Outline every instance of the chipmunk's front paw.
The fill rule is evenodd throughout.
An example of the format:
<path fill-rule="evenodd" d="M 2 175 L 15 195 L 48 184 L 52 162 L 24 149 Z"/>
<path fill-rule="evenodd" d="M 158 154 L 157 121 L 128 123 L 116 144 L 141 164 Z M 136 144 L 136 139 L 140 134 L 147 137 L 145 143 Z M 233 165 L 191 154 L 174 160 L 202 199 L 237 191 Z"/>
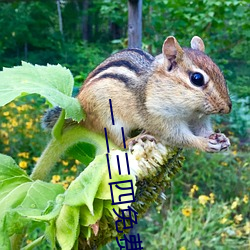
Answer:
<path fill-rule="evenodd" d="M 230 146 L 230 142 L 229 140 L 224 134 L 220 133 L 213 133 L 215 134 L 211 134 L 208 139 L 208 145 L 207 152 L 218 152 L 227 150 Z"/>
<path fill-rule="evenodd" d="M 133 146 L 138 143 L 142 146 L 144 145 L 146 141 L 148 141 L 155 142 L 156 144 L 156 140 L 155 137 L 152 136 L 148 134 L 141 134 L 137 136 L 126 141 L 126 143 L 130 151 L 132 151 Z"/>

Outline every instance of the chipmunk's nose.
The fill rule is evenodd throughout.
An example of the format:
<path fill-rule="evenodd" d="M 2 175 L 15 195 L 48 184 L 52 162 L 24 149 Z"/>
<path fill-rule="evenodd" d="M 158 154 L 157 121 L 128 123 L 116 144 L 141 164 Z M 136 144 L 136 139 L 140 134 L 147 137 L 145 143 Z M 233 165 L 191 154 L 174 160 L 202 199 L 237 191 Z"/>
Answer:
<path fill-rule="evenodd" d="M 230 112 L 232 108 L 232 103 L 230 100 L 224 107 L 219 110 L 219 113 L 223 114 L 227 114 L 230 113 Z"/>

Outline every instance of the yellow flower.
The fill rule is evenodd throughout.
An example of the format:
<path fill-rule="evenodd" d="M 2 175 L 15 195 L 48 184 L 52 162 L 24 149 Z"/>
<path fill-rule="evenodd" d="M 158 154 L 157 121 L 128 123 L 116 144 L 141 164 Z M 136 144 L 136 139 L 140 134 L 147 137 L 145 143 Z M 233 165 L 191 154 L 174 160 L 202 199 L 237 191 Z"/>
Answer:
<path fill-rule="evenodd" d="M 184 208 L 182 210 L 182 214 L 187 217 L 189 217 L 192 213 L 192 209 L 189 207 Z"/>
<path fill-rule="evenodd" d="M 15 108 L 16 106 L 16 104 L 12 102 L 13 103 L 11 103 L 8 105 L 12 108 Z"/>
<path fill-rule="evenodd" d="M 4 117 L 5 116 L 9 116 L 9 112 L 8 111 L 4 111 L 6 112 L 3 112 Z"/>
<path fill-rule="evenodd" d="M 74 165 L 71 167 L 71 171 L 76 172 L 77 172 L 77 168 L 76 165 Z"/>
<path fill-rule="evenodd" d="M 7 132 L 3 130 L 0 130 L 0 133 L 1 137 L 8 138 L 8 136 L 9 136 Z"/>
<path fill-rule="evenodd" d="M 195 192 L 199 190 L 199 187 L 197 185 L 193 185 L 189 193 L 189 196 L 192 198 Z"/>
<path fill-rule="evenodd" d="M 210 199 L 210 203 L 212 204 L 216 201 L 213 200 L 215 200 L 215 196 L 214 193 L 210 193 L 209 195 Z"/>
<path fill-rule="evenodd" d="M 39 157 L 32 157 L 33 161 L 36 162 L 38 161 Z"/>
<path fill-rule="evenodd" d="M 32 107 L 26 104 L 19 106 L 17 106 L 17 109 L 20 113 L 20 111 L 24 111 L 30 109 L 34 109 Z"/>
<path fill-rule="evenodd" d="M 75 164 L 79 165 L 80 164 L 82 163 L 78 160 L 75 160 Z"/>
<path fill-rule="evenodd" d="M 186 247 L 182 246 L 179 250 L 186 250 Z"/>
<path fill-rule="evenodd" d="M 244 195 L 243 200 L 243 201 L 246 205 L 249 201 L 249 199 L 248 195 Z"/>
<path fill-rule="evenodd" d="M 226 223 L 228 219 L 224 217 L 224 219 L 223 217 L 220 221 L 220 224 L 225 224 Z"/>
<path fill-rule="evenodd" d="M 19 161 L 19 165 L 22 169 L 26 169 L 28 167 L 28 163 L 25 161 L 21 161 L 20 163 Z"/>
<path fill-rule="evenodd" d="M 234 156 L 237 155 L 237 150 L 233 150 L 232 153 Z"/>
<path fill-rule="evenodd" d="M 33 125 L 33 121 L 31 120 L 27 122 L 26 123 L 26 127 L 27 129 L 31 129 Z"/>
<path fill-rule="evenodd" d="M 238 224 L 243 220 L 243 218 L 242 214 L 238 214 L 240 215 L 235 215 L 234 218 L 235 223 Z"/>
<path fill-rule="evenodd" d="M 19 155 L 17 156 L 25 158 L 29 158 L 29 152 L 21 152 L 17 154 Z"/>
<path fill-rule="evenodd" d="M 73 176 L 67 176 L 66 179 L 67 182 L 71 182 L 76 178 Z"/>
<path fill-rule="evenodd" d="M 239 204 L 239 199 L 237 196 L 235 200 L 232 204 L 231 207 L 231 209 L 235 209 Z"/>
<path fill-rule="evenodd" d="M 5 147 L 4 150 L 4 152 L 9 152 L 10 151 L 10 147 Z"/>
<path fill-rule="evenodd" d="M 221 162 L 221 165 L 226 167 L 227 165 L 228 167 L 228 163 L 226 162 Z"/>
<path fill-rule="evenodd" d="M 243 162 L 242 161 L 239 157 L 236 157 L 235 160 L 239 163 Z"/>
<path fill-rule="evenodd" d="M 13 127 L 17 127 L 18 125 L 17 121 L 15 119 L 11 121 L 12 128 Z"/>
<path fill-rule="evenodd" d="M 65 166 L 68 166 L 69 163 L 66 161 L 62 160 L 62 164 Z"/>
<path fill-rule="evenodd" d="M 201 245 L 201 243 L 199 239 L 197 237 L 197 240 L 196 238 L 194 242 L 197 247 L 200 247 Z"/>
<path fill-rule="evenodd" d="M 59 182 L 61 177 L 59 176 L 61 175 L 53 175 L 52 178 L 51 182 L 54 183 L 58 183 Z"/>
<path fill-rule="evenodd" d="M 200 195 L 198 198 L 200 204 L 202 204 L 204 206 L 210 199 L 208 196 L 204 195 Z"/>
<path fill-rule="evenodd" d="M 246 234 L 250 234 L 250 222 L 249 221 L 247 222 L 246 223 L 244 227 L 244 230 Z"/>
<path fill-rule="evenodd" d="M 222 234 L 221 232 L 221 237 L 224 238 L 228 237 L 227 236 L 227 234 L 223 232 Z"/>
<path fill-rule="evenodd" d="M 9 139 L 8 138 L 4 138 L 3 141 L 3 142 L 5 145 L 9 145 Z"/>

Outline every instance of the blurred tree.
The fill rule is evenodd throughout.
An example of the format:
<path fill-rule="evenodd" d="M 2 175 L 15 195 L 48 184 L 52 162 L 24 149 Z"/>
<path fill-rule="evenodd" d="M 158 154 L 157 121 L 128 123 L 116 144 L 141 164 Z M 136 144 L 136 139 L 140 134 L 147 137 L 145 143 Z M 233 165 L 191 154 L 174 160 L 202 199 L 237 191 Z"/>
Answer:
<path fill-rule="evenodd" d="M 131 48 L 141 48 L 142 46 L 142 0 L 128 0 L 128 16 L 129 14 L 128 21 L 128 47 Z"/>
<path fill-rule="evenodd" d="M 15 0 L 11 1 L 1 1 L 0 10 L 0 66 L 10 66 L 19 64 L 22 59 L 37 64 L 60 63 L 72 67 L 74 74 L 85 76 L 90 70 L 111 52 L 128 46 L 127 40 L 128 32 L 127 26 L 128 22 L 128 1 L 119 0 L 115 1 L 109 0 L 60 0 L 60 15 L 58 7 L 58 1 L 31 1 Z M 181 44 L 188 46 L 192 35 L 199 35 L 204 39 L 207 53 L 219 64 L 229 82 L 231 91 L 239 96 L 250 96 L 250 87 L 248 83 L 250 79 L 249 72 L 250 24 L 248 20 L 250 12 L 249 1 L 233 0 L 222 1 L 212 0 L 193 1 L 183 0 L 178 1 L 170 0 L 144 0 L 142 7 L 143 16 L 142 21 L 143 27 L 142 31 L 143 43 L 143 48 L 154 54 L 160 53 L 163 40 L 169 35 L 175 35 Z M 129 6 L 137 6 L 139 11 L 142 0 L 129 0 Z M 133 35 L 138 35 L 139 41 L 140 31 L 136 31 Z"/>

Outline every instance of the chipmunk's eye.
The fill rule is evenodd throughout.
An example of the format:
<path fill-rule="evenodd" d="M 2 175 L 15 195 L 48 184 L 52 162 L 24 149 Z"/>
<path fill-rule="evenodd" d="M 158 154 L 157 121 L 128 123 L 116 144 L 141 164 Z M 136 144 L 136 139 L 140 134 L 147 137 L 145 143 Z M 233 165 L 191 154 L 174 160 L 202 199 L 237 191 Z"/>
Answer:
<path fill-rule="evenodd" d="M 200 87 L 204 85 L 204 78 L 202 74 L 198 72 L 194 72 L 196 73 L 191 73 L 190 75 L 190 79 L 192 83 L 196 86 Z"/>

